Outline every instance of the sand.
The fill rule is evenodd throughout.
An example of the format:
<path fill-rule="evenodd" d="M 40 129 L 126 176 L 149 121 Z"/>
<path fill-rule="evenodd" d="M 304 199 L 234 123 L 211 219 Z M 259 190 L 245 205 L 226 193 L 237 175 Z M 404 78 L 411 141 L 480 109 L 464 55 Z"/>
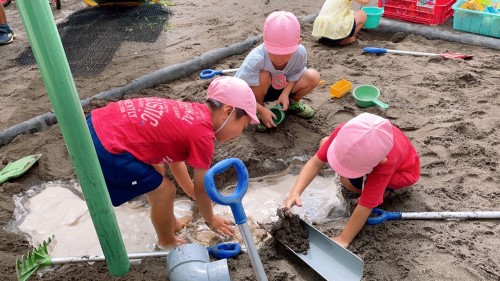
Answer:
<path fill-rule="evenodd" d="M 363 112 L 370 112 L 388 118 L 408 135 L 421 157 L 422 173 L 418 183 L 386 200 L 381 207 L 387 210 L 408 212 L 498 210 L 500 205 L 499 147 L 500 69 L 497 50 L 436 40 L 428 40 L 421 36 L 396 34 L 381 34 L 371 31 L 364 31 L 358 43 L 345 48 L 323 46 L 310 36 L 312 23 L 303 23 L 303 43 L 308 51 L 308 67 L 317 69 L 327 83 L 313 92 L 306 101 L 317 110 L 317 116 L 309 122 L 289 115 L 279 129 L 266 133 L 257 133 L 252 127 L 235 141 L 217 147 L 214 163 L 227 157 L 237 157 L 244 161 L 252 178 L 285 170 L 293 162 L 307 159 L 315 153 L 319 141 L 337 125 Z M 363 280 L 498 280 L 500 276 L 500 226 L 497 221 L 428 221 L 393 221 L 374 226 L 366 226 L 348 248 L 365 261 Z M 95 78 L 74 78 L 81 99 L 129 83 L 134 79 L 161 68 L 186 61 L 213 49 L 224 47 L 260 33 L 263 21 L 271 11 L 285 9 L 301 16 L 317 13 L 322 1 L 211 1 L 182 1 L 172 8 L 174 15 L 155 43 L 124 42 L 102 74 Z M 28 154 L 43 153 L 43 158 L 24 175 L 0 186 L 0 273 L 2 280 L 15 280 L 15 260 L 31 248 L 24 234 L 9 232 L 9 226 L 15 208 L 12 196 L 46 181 L 75 179 L 75 174 L 57 124 L 47 131 L 17 137 L 11 143 L 0 148 L 1 167 Z M 8 18 L 19 37 L 13 44 L 1 47 L 0 74 L 0 130 L 4 129 L 49 111 L 51 107 L 37 67 L 16 66 L 15 58 L 29 46 L 14 2 L 7 9 Z M 322 280 L 314 271 L 281 247 L 270 245 L 259 250 L 269 280 Z M 356 106 L 351 96 L 333 100 L 329 99 L 328 86 L 343 78 L 350 80 L 354 85 L 375 84 L 382 92 L 381 100 L 390 104 L 389 110 L 383 111 L 375 107 L 363 109 Z M 202 100 L 209 82 L 194 74 L 168 84 L 155 87 L 127 97 L 156 96 Z M 104 263 L 65 265 L 32 280 L 112 280 Z M 457 51 L 475 55 L 474 59 L 468 61 L 394 55 L 375 56 L 362 54 L 364 45 L 431 52 Z M 167 280 L 165 260 L 156 258 L 132 265 L 129 274 L 113 280 Z M 255 280 L 248 255 L 241 255 L 229 261 L 233 280 Z M 61 11 L 53 10 L 55 19 L 60 22 L 73 12 L 85 6 L 77 0 L 63 1 Z M 238 67 L 245 57 L 241 54 L 221 61 L 212 68 L 223 69 Z M 316 226 L 327 235 L 335 235 L 341 230 L 330 223 Z M 106 103 L 100 102 L 88 107 L 84 111 Z"/>

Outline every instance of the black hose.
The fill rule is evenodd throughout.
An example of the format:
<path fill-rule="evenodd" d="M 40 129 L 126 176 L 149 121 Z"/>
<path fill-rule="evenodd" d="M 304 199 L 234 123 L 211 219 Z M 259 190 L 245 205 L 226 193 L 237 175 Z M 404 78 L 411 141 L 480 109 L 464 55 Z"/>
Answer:
<path fill-rule="evenodd" d="M 373 31 L 385 33 L 391 33 L 402 32 L 421 35 L 429 39 L 437 39 L 460 43 L 485 47 L 500 50 L 500 39 L 498 39 L 491 37 L 482 36 L 471 33 L 444 30 L 438 27 L 419 24 L 415 24 L 382 18 L 378 27 Z"/>

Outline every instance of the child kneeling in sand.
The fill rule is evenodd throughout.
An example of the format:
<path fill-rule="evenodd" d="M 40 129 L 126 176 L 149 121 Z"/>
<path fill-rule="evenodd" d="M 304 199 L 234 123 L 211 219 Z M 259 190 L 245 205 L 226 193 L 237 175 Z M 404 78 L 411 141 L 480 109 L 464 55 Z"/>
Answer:
<path fill-rule="evenodd" d="M 357 40 L 357 36 L 367 20 L 367 16 L 365 12 L 361 10 L 355 12 L 351 10 L 352 0 L 326 0 L 314 22 L 312 34 L 313 36 L 320 37 L 320 42 L 330 44 L 338 44 L 342 46 L 348 45 L 353 43 Z M 354 0 L 363 5 L 368 4 L 370 0 Z"/>
<path fill-rule="evenodd" d="M 259 123 L 256 113 L 256 102 L 252 90 L 243 80 L 233 77 L 219 77 L 209 85 L 206 103 L 185 102 L 153 97 L 125 100 L 113 102 L 102 108 L 93 110 L 87 118 L 87 122 L 94 144 L 112 203 L 115 207 L 145 193 L 151 206 L 151 219 L 158 238 L 158 247 L 163 248 L 182 244 L 186 242 L 174 235 L 183 227 L 175 218 L 173 206 L 176 191 L 174 184 L 165 177 L 165 164 L 168 165 L 177 182 L 198 204 L 200 212 L 208 226 L 218 234 L 234 236 L 233 223 L 213 213 L 212 204 L 204 190 L 204 177 L 211 164 L 214 153 L 214 141 L 225 142 L 239 136 L 248 125 Z M 194 184 L 191 180 L 185 162 L 194 168 Z"/>
<path fill-rule="evenodd" d="M 247 56 L 235 76 L 245 80 L 250 86 L 255 95 L 258 106 L 257 111 L 260 115 L 261 125 L 257 126 L 258 131 L 264 131 L 268 128 L 277 127 L 272 120 L 277 118 L 271 111 L 264 106 L 264 102 L 273 101 L 282 105 L 282 110 L 306 119 L 312 118 L 316 112 L 308 105 L 303 103 L 302 98 L 308 94 L 319 84 L 320 76 L 316 70 L 306 68 L 307 60 L 307 53 L 305 47 L 301 45 L 300 24 L 293 13 L 282 11 L 270 13 L 266 20 L 263 29 L 263 44 L 253 49 Z"/>
<path fill-rule="evenodd" d="M 361 194 L 358 203 L 349 220 L 340 235 L 332 238 L 336 242 L 346 248 L 362 228 L 371 214 L 372 209 L 381 204 L 390 191 L 400 189 L 416 183 L 420 174 L 420 160 L 412 144 L 400 129 L 390 123 L 387 119 L 368 113 L 363 113 L 358 116 L 339 126 L 329 136 L 321 140 L 319 151 L 304 165 L 291 191 L 284 202 L 284 207 L 288 209 L 295 205 L 302 207 L 300 195 L 327 162 L 334 171 L 339 174 L 342 185 L 349 190 Z"/>

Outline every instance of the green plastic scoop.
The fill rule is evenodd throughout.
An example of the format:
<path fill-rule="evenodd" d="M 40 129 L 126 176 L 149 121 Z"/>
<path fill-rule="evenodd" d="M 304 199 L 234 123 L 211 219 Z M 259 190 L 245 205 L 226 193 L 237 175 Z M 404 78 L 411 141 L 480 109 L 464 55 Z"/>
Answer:
<path fill-rule="evenodd" d="M 18 177 L 19 176 L 23 174 L 31 167 L 35 164 L 42 155 L 43 154 L 37 154 L 33 155 L 27 156 L 15 161 L 8 164 L 0 173 L 0 184 L 12 178 Z"/>
<path fill-rule="evenodd" d="M 381 108 L 381 109 L 385 109 L 389 108 L 389 105 L 379 100 L 380 92 L 378 88 L 374 86 L 370 85 L 362 85 L 357 87 L 356 87 L 352 93 L 356 104 L 360 107 L 364 107 L 377 106 Z"/>

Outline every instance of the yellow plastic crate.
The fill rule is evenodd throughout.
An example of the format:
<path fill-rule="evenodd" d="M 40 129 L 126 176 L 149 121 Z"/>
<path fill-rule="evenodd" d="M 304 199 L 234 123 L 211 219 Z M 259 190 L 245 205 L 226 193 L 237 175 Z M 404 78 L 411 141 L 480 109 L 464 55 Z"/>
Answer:
<path fill-rule="evenodd" d="M 342 79 L 330 86 L 330 94 L 331 98 L 340 98 L 344 96 L 346 94 L 351 91 L 352 87 L 352 83 L 345 79 Z"/>

